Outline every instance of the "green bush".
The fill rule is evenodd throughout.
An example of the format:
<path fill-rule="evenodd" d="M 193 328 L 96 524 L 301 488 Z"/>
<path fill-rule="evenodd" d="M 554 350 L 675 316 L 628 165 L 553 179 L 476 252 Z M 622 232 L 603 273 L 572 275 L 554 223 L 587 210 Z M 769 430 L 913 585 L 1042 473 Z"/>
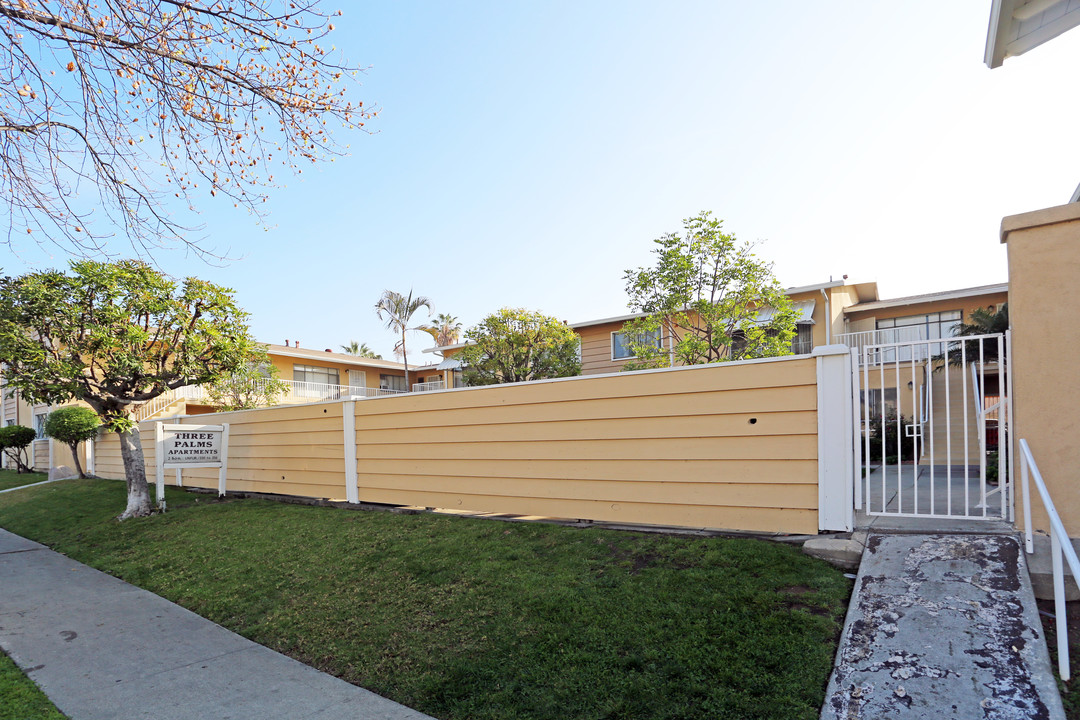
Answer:
<path fill-rule="evenodd" d="M 899 416 L 899 422 L 895 411 L 886 412 L 883 424 L 881 415 L 869 419 L 870 451 L 870 459 L 879 461 L 894 462 L 900 453 L 905 460 L 914 460 L 915 450 L 915 438 L 904 436 L 903 428 L 912 422 L 909 417 Z M 882 455 L 882 441 L 884 437 L 884 459 Z"/>
<path fill-rule="evenodd" d="M 50 413 L 46 419 L 44 426 L 44 431 L 47 436 L 65 444 L 69 446 L 78 472 L 80 477 L 86 477 L 78 457 L 78 447 L 79 443 L 93 439 L 102 423 L 98 415 L 91 409 L 80 406 L 68 406 L 56 410 Z"/>
<path fill-rule="evenodd" d="M 17 473 L 30 472 L 25 451 L 36 438 L 36 432 L 31 428 L 19 425 L 11 425 L 0 428 L 0 452 L 6 453 L 16 464 Z"/>

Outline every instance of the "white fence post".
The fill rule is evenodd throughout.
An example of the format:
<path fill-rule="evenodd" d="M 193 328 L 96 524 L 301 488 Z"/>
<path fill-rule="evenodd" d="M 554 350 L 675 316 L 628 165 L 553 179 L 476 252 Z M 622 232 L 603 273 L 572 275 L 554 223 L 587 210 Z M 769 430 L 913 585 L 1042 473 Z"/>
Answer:
<path fill-rule="evenodd" d="M 230 427 L 229 423 L 222 423 L 221 456 L 221 464 L 219 470 L 219 497 L 226 495 L 226 487 L 228 463 L 228 454 Z"/>
<path fill-rule="evenodd" d="M 854 482 L 855 474 L 853 452 L 853 402 L 852 362 L 849 348 L 845 345 L 828 345 L 815 348 L 812 353 L 817 363 L 818 498 L 819 530 L 851 531 L 854 525 Z"/>
<path fill-rule="evenodd" d="M 163 507 L 164 499 L 164 467 L 165 463 L 164 452 L 164 428 L 163 421 L 154 422 L 155 432 L 155 449 L 156 471 L 156 486 L 157 502 L 159 507 Z"/>
<path fill-rule="evenodd" d="M 356 401 L 344 401 L 343 405 L 344 461 L 345 467 L 346 499 L 349 503 L 359 503 L 356 445 L 355 418 Z"/>

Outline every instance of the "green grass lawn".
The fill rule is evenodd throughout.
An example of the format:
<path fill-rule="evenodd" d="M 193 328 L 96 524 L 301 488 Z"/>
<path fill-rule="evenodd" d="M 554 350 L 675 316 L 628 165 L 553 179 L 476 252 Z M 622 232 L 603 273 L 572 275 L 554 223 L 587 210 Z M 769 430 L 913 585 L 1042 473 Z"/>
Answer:
<path fill-rule="evenodd" d="M 35 684 L 29 680 L 8 656 L 0 651 L 0 720 L 63 720 L 65 716 L 61 714 Z"/>
<path fill-rule="evenodd" d="M 29 473 L 19 474 L 12 470 L 5 470 L 0 470 L 0 490 L 7 489 L 44 481 L 48 479 L 48 475 L 43 473 Z"/>
<path fill-rule="evenodd" d="M 73 480 L 0 495 L 0 525 L 174 601 L 253 640 L 438 718 L 479 720 L 487 718 L 818 718 L 851 585 L 841 572 L 788 546 L 750 539 L 692 538 L 451 517 L 352 511 L 198 495 L 169 487 L 169 513 L 119 524 L 111 519 L 125 507 L 122 482 Z"/>

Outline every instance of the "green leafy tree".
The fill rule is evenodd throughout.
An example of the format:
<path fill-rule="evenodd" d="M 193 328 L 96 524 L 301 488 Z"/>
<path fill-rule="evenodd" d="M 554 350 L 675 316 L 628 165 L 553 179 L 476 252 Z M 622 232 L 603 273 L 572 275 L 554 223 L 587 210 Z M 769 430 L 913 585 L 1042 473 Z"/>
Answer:
<path fill-rule="evenodd" d="M 141 405 L 171 389 L 194 384 L 204 385 L 236 372 L 250 358 L 255 345 L 246 325 L 247 315 L 235 303 L 231 290 L 192 277 L 178 283 L 143 262 L 129 260 L 110 263 L 90 261 L 71 262 L 71 275 L 58 271 L 35 272 L 19 277 L 0 277 L 0 358 L 10 385 L 20 390 L 29 402 L 58 403 L 81 399 L 99 415 L 106 429 L 118 433 L 127 481 L 127 505 L 120 519 L 147 515 L 152 512 L 138 427 L 131 416 Z"/>
<path fill-rule="evenodd" d="M 264 347 L 256 345 L 242 365 L 229 375 L 218 378 L 206 385 L 206 391 L 212 403 L 225 411 L 257 408 L 276 405 L 283 394 L 289 390 L 289 385 L 280 379 L 280 372 L 272 363 Z"/>
<path fill-rule="evenodd" d="M 102 423 L 98 415 L 91 409 L 80 406 L 68 406 L 52 411 L 45 420 L 44 431 L 47 436 L 67 445 L 70 449 L 80 478 L 87 477 L 78 456 L 78 447 L 81 443 L 95 438 Z"/>
<path fill-rule="evenodd" d="M 31 472 L 26 455 L 26 450 L 36 438 L 36 432 L 31 428 L 19 425 L 0 427 L 0 452 L 6 453 L 16 465 L 16 473 Z"/>
<path fill-rule="evenodd" d="M 463 377 L 467 385 L 490 385 L 579 375 L 581 368 L 578 352 L 579 338 L 566 324 L 552 317 L 522 309 L 503 308 L 466 332 L 466 345 L 459 354 L 464 366 Z"/>
<path fill-rule="evenodd" d="M 352 340 L 346 345 L 340 346 L 345 353 L 357 356 L 374 359 L 382 359 L 381 355 L 375 353 L 366 343 L 362 343 Z"/>
<path fill-rule="evenodd" d="M 655 266 L 624 272 L 630 309 L 646 315 L 626 323 L 623 329 L 635 358 L 624 367 L 629 370 L 668 366 L 675 363 L 689 365 L 788 355 L 795 332 L 796 311 L 773 274 L 771 265 L 754 256 L 751 244 L 738 242 L 734 235 L 722 232 L 722 223 L 706 211 L 683 221 L 684 234 L 668 233 L 654 241 Z M 661 348 L 649 341 L 659 335 Z"/>
<path fill-rule="evenodd" d="M 424 296 L 414 296 L 412 289 L 407 296 L 390 290 L 385 290 L 375 306 L 376 313 L 380 320 L 385 322 L 387 328 L 399 334 L 400 338 L 395 347 L 395 353 L 399 352 L 403 356 L 406 388 L 410 388 L 408 363 L 407 359 L 406 336 L 411 331 L 420 330 L 420 326 L 414 327 L 409 326 L 413 316 L 422 306 L 428 309 L 429 317 L 432 310 L 432 301 Z"/>

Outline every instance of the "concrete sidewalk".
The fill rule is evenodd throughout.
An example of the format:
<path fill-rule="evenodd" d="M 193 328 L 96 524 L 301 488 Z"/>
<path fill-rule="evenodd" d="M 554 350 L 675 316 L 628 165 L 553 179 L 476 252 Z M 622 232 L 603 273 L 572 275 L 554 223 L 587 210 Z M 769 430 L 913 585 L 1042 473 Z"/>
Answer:
<path fill-rule="evenodd" d="M 266 720 L 276 718 L 323 720 L 420 720 L 429 717 L 324 673 L 243 638 L 164 599 L 81 564 L 19 536 L 0 529 L 0 646 L 42 689 L 63 713 L 74 720 L 103 720 L 117 718 Z"/>
<path fill-rule="evenodd" d="M 1019 539 L 1013 535 L 869 535 L 822 712 L 821 720 L 970 718 L 1052 720 L 1065 718 L 1054 678 Z"/>

